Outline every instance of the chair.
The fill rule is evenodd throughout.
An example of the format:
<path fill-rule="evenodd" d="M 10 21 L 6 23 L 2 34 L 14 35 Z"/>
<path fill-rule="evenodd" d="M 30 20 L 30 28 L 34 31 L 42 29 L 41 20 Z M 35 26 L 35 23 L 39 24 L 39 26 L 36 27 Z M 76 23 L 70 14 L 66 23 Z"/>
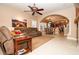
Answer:
<path fill-rule="evenodd" d="M 10 54 L 8 55 L 15 54 L 14 47 L 14 41 L 12 36 L 8 28 L 4 26 L 3 25 L 0 29 L 0 40 L 2 49 L 4 52 L 4 54 Z"/>
<path fill-rule="evenodd" d="M 2 54 L 6 54 L 5 51 L 4 44 L 7 40 L 4 35 L 0 32 L 0 50 L 1 48 L 0 52 L 1 51 L 4 53 Z"/>
<path fill-rule="evenodd" d="M 7 27 L 3 26 L 0 28 L 0 30 L 8 40 L 12 39 L 13 37 L 11 34 L 11 33 Z"/>
<path fill-rule="evenodd" d="M 0 55 L 3 55 L 3 52 L 0 46 Z"/>

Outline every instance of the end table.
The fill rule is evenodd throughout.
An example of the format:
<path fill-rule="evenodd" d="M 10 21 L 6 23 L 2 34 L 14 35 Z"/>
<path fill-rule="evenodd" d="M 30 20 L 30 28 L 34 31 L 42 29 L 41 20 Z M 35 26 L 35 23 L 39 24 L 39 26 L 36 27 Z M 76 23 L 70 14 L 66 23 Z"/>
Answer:
<path fill-rule="evenodd" d="M 15 48 L 15 54 L 18 54 L 18 51 L 24 49 L 26 52 L 31 51 L 32 51 L 32 39 L 33 38 L 29 37 L 23 36 L 25 37 L 21 37 L 14 39 L 15 46 L 14 44 Z M 25 52 L 24 51 L 24 53 L 25 53 Z M 22 52 L 22 54 L 23 54 L 23 53 Z"/>

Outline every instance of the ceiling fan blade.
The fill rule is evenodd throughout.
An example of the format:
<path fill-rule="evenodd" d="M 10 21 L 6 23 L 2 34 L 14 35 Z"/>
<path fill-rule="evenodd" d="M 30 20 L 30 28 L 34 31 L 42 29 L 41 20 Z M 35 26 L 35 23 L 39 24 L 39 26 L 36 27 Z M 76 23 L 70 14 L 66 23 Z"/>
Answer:
<path fill-rule="evenodd" d="M 27 6 L 32 10 L 34 9 L 30 6 Z"/>
<path fill-rule="evenodd" d="M 24 10 L 24 12 L 31 12 L 33 11 Z"/>
<path fill-rule="evenodd" d="M 34 15 L 36 13 L 34 12 L 31 14 Z"/>
<path fill-rule="evenodd" d="M 36 11 L 43 11 L 45 9 L 39 9 Z"/>
<path fill-rule="evenodd" d="M 43 14 L 39 12 L 38 12 L 37 13 L 41 15 Z"/>

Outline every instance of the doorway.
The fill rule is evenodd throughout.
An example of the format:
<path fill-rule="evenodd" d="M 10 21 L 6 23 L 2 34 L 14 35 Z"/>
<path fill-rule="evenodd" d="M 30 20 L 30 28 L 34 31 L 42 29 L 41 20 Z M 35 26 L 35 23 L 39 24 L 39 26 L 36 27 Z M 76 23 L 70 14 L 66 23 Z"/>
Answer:
<path fill-rule="evenodd" d="M 55 14 L 53 15 L 46 16 L 45 18 L 42 18 L 44 19 L 40 22 L 43 23 L 47 24 L 46 25 L 44 29 L 45 34 L 55 35 L 59 35 L 66 36 L 68 33 L 69 27 L 69 23 L 68 25 L 69 21 L 66 17 L 65 17 L 61 15 Z"/>

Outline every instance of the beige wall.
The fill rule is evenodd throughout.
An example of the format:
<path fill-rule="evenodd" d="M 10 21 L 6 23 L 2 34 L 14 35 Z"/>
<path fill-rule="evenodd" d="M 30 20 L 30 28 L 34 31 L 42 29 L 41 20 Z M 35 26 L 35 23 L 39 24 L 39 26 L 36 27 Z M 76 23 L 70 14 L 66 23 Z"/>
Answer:
<path fill-rule="evenodd" d="M 38 14 L 33 16 L 32 17 L 31 13 L 26 12 L 26 13 L 22 11 L 21 11 L 18 9 L 9 5 L 1 4 L 0 5 L 0 26 L 6 26 L 10 29 L 12 29 L 12 19 L 23 20 L 23 19 L 27 19 L 27 27 L 31 27 L 32 23 L 32 20 L 34 20 L 38 21 L 38 17 L 39 19 Z M 37 22 L 37 26 L 38 28 L 38 24 Z"/>
<path fill-rule="evenodd" d="M 13 7 L 11 7 L 7 5 L 0 5 L 0 26 L 6 26 L 11 29 L 12 25 L 12 21 L 10 20 L 15 19 L 20 20 L 27 19 L 27 24 L 28 22 L 27 26 L 30 27 L 31 25 L 31 21 L 30 23 L 31 18 L 27 15 L 29 14 L 26 14 L 23 12 Z"/>
<path fill-rule="evenodd" d="M 69 28 L 68 39 L 75 39 L 76 35 L 76 27 L 74 23 L 74 20 L 76 16 L 75 11 L 75 7 L 74 6 L 72 7 L 61 10 L 55 12 L 49 13 L 46 14 L 41 17 L 40 17 L 39 21 L 40 21 L 45 17 L 49 15 L 56 14 L 62 15 L 68 18 L 69 20 Z"/>

